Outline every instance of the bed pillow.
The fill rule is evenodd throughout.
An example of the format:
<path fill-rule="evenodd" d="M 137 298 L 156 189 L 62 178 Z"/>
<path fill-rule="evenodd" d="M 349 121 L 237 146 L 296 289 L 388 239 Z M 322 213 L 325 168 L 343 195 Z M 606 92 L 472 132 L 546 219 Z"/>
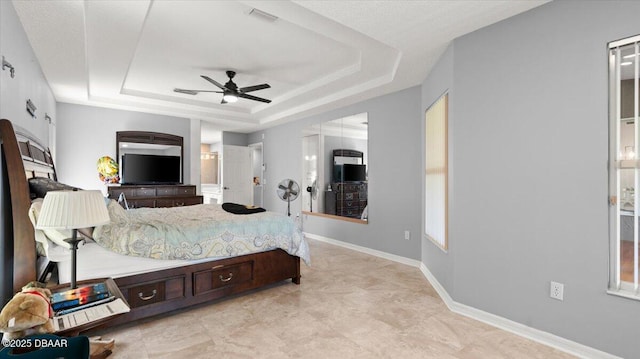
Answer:
<path fill-rule="evenodd" d="M 113 200 L 109 200 L 107 207 L 110 219 L 112 224 L 115 223 L 128 223 L 129 221 L 128 216 L 126 211 L 117 201 L 112 199 Z"/>
<path fill-rule="evenodd" d="M 44 198 L 48 191 L 67 190 L 79 189 L 53 180 L 48 178 L 42 177 L 36 177 L 28 179 L 30 191 L 32 198 Z"/>
<path fill-rule="evenodd" d="M 35 237 L 38 254 L 48 257 L 48 259 L 54 262 L 59 262 L 71 259 L 70 258 L 70 251 L 71 245 L 64 240 L 70 238 L 71 238 L 71 230 L 61 230 L 49 229 L 43 230 L 35 229 L 37 221 L 37 219 L 41 209 L 43 200 L 39 198 L 33 200 L 30 208 L 28 214 L 35 230 Z"/>

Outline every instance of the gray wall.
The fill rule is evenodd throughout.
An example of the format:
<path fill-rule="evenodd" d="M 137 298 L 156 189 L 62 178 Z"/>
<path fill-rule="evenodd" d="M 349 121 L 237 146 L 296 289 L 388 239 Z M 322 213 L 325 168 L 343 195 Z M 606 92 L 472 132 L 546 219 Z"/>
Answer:
<path fill-rule="evenodd" d="M 637 338 L 640 302 L 607 295 L 609 247 L 607 193 L 608 113 L 607 42 L 639 34 L 640 2 L 588 1 L 556 1 L 457 39 L 423 85 L 423 111 L 434 96 L 452 85 L 450 117 L 452 174 L 450 206 L 450 252 L 446 255 L 429 242 L 423 242 L 423 261 L 456 301 L 626 358 L 639 357 L 640 349 Z M 565 283 L 564 302 L 549 299 L 549 284 L 551 280 Z"/>
<path fill-rule="evenodd" d="M 248 135 L 244 133 L 238 133 L 226 131 L 222 132 L 222 144 L 224 145 L 247 146 L 249 143 L 247 137 Z"/>
<path fill-rule="evenodd" d="M 359 224 L 313 216 L 303 218 L 304 231 L 413 259 L 420 259 L 421 180 L 421 164 L 418 155 L 421 149 L 420 93 L 419 86 L 355 104 L 338 110 L 332 111 L 248 135 L 250 143 L 263 141 L 266 169 L 265 176 L 267 181 L 264 190 L 264 204 L 267 209 L 286 213 L 286 204 L 276 196 L 276 184 L 283 179 L 291 178 L 301 183 L 302 175 L 302 130 L 310 125 L 364 112 L 368 113 L 369 130 L 368 134 L 369 208 L 370 224 Z M 298 199 L 292 205 L 292 215 L 300 213 L 302 200 Z M 412 240 L 404 240 L 404 230 L 412 231 Z"/>
<path fill-rule="evenodd" d="M 59 180 L 64 183 L 86 189 L 96 189 L 103 190 L 106 194 L 106 187 L 98 178 L 96 164 L 99 157 L 108 156 L 115 158 L 116 152 L 116 131 L 149 131 L 173 134 L 184 137 L 184 183 L 191 184 L 191 124 L 189 119 L 143 113 L 63 103 L 58 103 L 58 109 L 57 141 L 58 145 L 58 160 L 56 164 Z M 198 162 L 200 143 L 196 143 Z M 199 171 L 196 179 L 199 184 Z"/>
<path fill-rule="evenodd" d="M 455 141 L 454 115 L 456 96 L 453 87 L 454 74 L 453 70 L 454 50 L 450 45 L 429 74 L 422 86 L 422 110 L 419 114 L 422 128 L 421 133 L 425 133 L 425 112 L 431 105 L 445 93 L 449 93 L 449 127 L 448 131 L 449 157 L 448 165 L 449 169 L 448 195 L 449 205 L 449 229 L 457 226 L 455 214 L 457 208 L 453 204 L 456 196 L 455 187 L 451 184 L 456 173 L 455 150 L 453 145 Z M 459 242 L 452 240 L 451 229 L 449 232 L 448 252 L 452 255 L 448 255 L 425 237 L 425 223 L 423 214 L 421 218 L 422 256 L 422 261 L 450 294 L 454 288 L 453 271 L 453 263 L 450 259 L 455 252 Z M 425 188 L 424 176 L 425 170 L 424 156 L 421 164 L 422 172 L 422 188 Z M 424 208 L 425 197 L 423 190 L 421 200 Z M 422 135 L 422 148 L 425 148 L 424 139 Z"/>
<path fill-rule="evenodd" d="M 21 126 L 37 137 L 44 145 L 49 145 L 49 125 L 45 118 L 45 112 L 56 122 L 56 104 L 55 99 L 45 78 L 13 6 L 10 1 L 0 1 L 0 54 L 15 67 L 15 77 L 11 79 L 8 67 L 5 71 L 0 70 L 0 118 L 8 119 L 15 125 Z M 37 118 L 33 118 L 26 112 L 26 104 L 27 98 L 31 100 L 37 108 L 36 112 Z"/>

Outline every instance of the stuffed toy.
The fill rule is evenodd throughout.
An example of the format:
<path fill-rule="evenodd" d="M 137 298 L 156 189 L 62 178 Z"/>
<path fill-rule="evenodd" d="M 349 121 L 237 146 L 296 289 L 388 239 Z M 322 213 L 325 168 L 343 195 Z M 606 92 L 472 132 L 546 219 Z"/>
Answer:
<path fill-rule="evenodd" d="M 55 330 L 52 322 L 53 312 L 51 308 L 50 301 L 51 293 L 49 289 L 39 287 L 31 285 L 27 285 L 7 303 L 0 313 L 0 332 L 4 333 L 3 341 L 15 339 L 34 334 L 38 334 L 51 333 Z"/>

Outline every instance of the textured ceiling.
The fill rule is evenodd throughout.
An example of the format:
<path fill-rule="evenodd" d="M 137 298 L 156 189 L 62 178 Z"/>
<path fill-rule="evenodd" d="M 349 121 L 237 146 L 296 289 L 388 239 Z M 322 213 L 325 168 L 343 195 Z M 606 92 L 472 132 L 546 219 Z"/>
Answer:
<path fill-rule="evenodd" d="M 493 1 L 489 0 L 463 1 L 152 1 L 145 0 L 129 1 L 45 1 L 13 0 L 14 4 L 47 79 L 58 101 L 163 114 L 207 121 L 203 128 L 249 132 L 420 84 L 448 45 L 454 38 L 540 5 L 547 1 Z M 235 81 L 239 87 L 269 83 L 271 88 L 250 93 L 255 96 L 272 99 L 270 104 L 244 99 L 232 104 L 221 104 L 221 94 L 213 93 L 185 94 L 173 92 L 174 88 L 205 90 L 218 90 L 199 76 L 205 75 L 223 84 L 227 81 L 226 70 L 237 71 Z M 277 17 L 275 21 L 251 13 L 253 8 Z"/>

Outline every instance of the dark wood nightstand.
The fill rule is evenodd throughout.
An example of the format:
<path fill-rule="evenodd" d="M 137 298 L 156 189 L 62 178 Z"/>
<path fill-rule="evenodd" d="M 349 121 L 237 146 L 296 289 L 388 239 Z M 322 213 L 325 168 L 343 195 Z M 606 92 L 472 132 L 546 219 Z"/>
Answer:
<path fill-rule="evenodd" d="M 58 331 L 52 334 L 60 336 L 77 336 L 82 332 L 97 328 L 102 325 L 124 313 L 116 314 L 106 317 L 94 320 L 91 320 L 81 325 Z M 100 279 L 96 279 L 86 280 L 78 282 L 78 287 L 105 282 L 110 293 L 118 299 L 122 300 L 128 308 L 129 304 L 116 284 L 111 278 L 102 278 Z M 70 284 L 66 284 L 58 285 L 51 288 L 50 289 L 53 293 L 70 289 Z M 58 317 L 54 317 L 53 320 L 57 320 Z M 80 310 L 77 313 L 84 311 Z"/>

